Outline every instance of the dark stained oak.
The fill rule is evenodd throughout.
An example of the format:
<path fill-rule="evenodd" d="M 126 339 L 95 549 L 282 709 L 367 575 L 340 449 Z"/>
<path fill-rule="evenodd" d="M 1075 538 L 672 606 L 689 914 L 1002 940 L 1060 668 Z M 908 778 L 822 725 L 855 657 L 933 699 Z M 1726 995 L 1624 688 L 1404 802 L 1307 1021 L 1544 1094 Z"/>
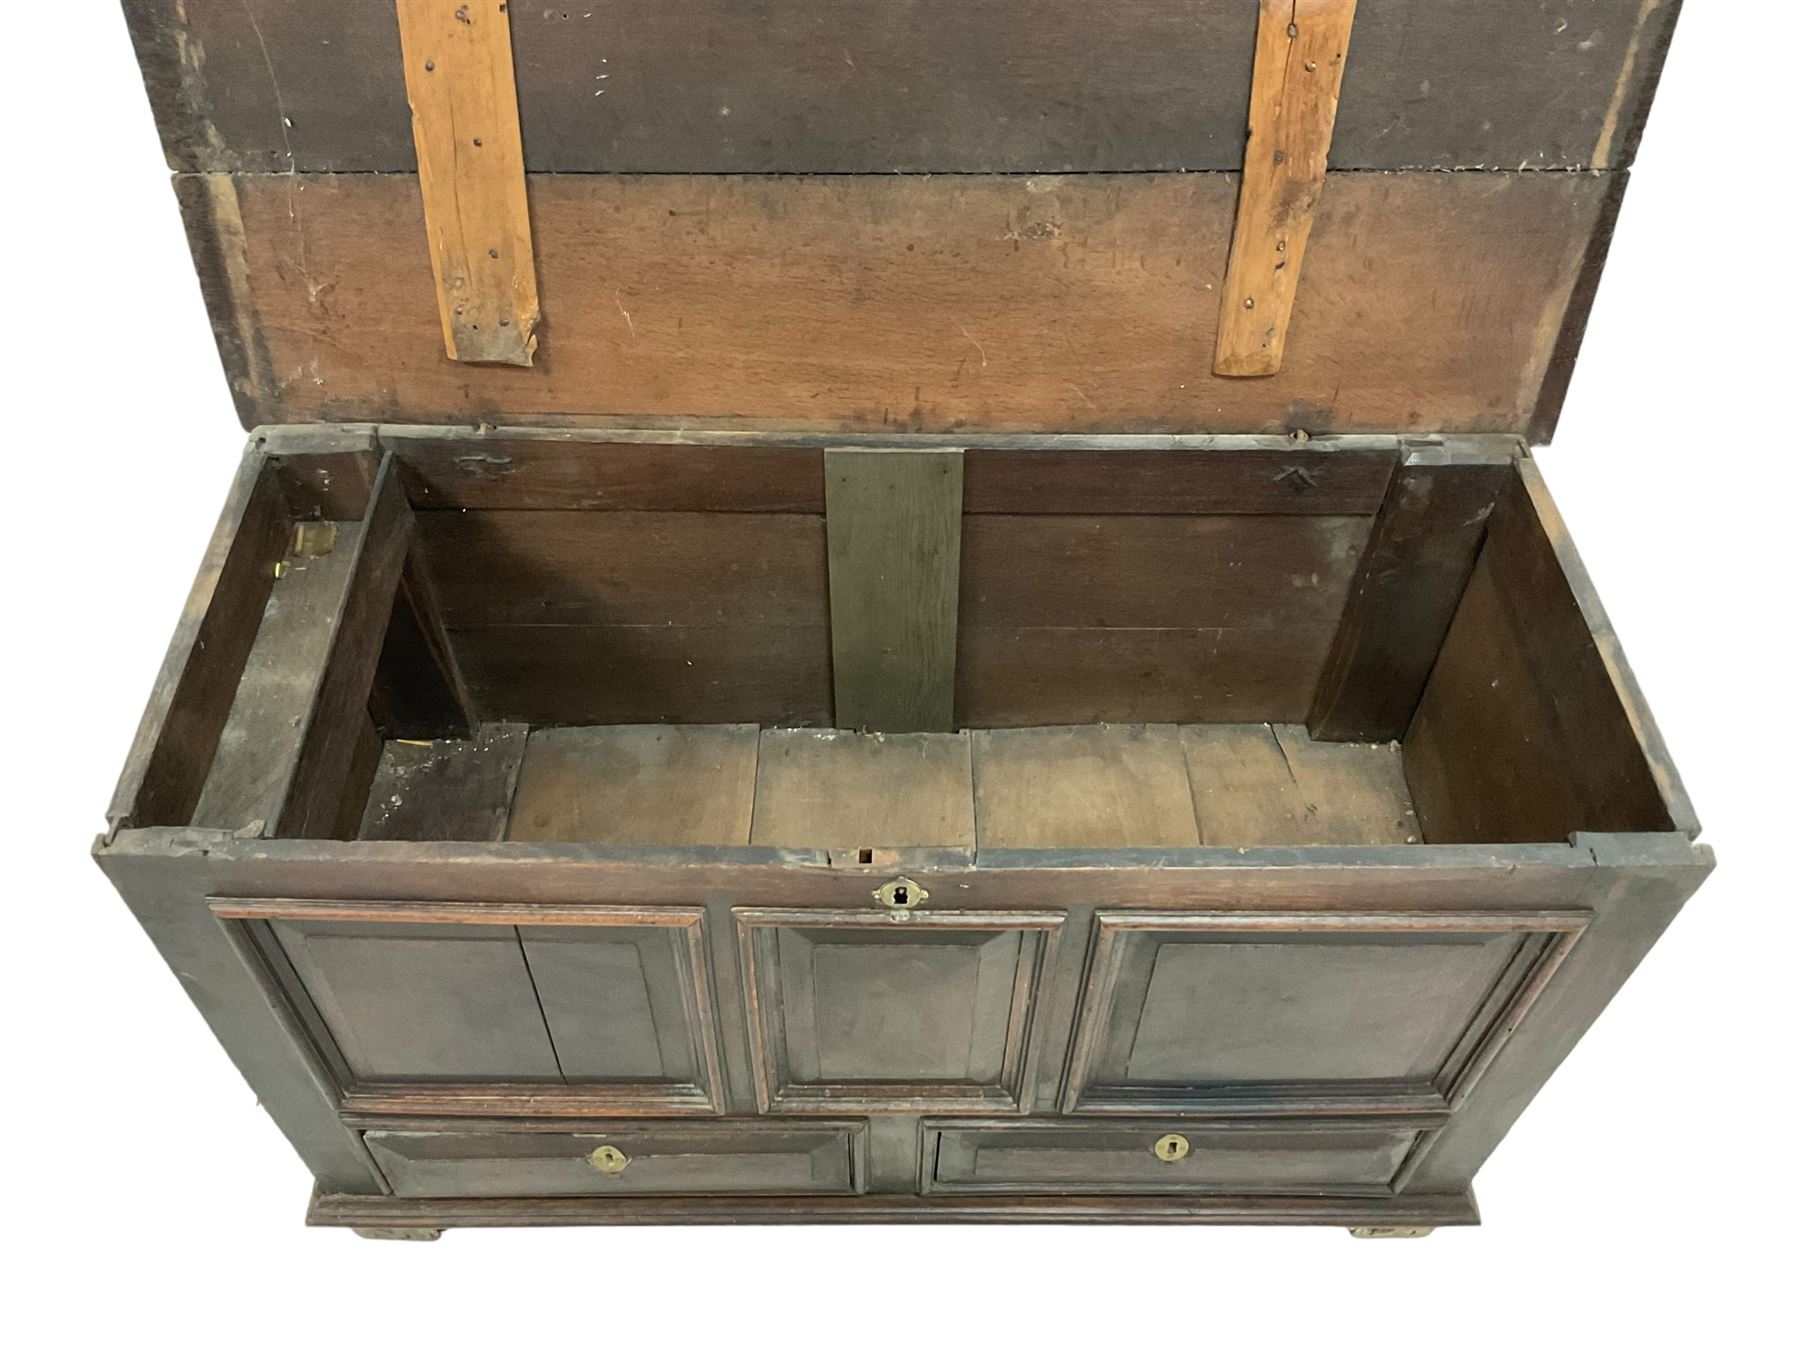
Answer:
<path fill-rule="evenodd" d="M 851 1194 L 857 1189 L 853 1166 L 855 1127 L 817 1125 L 706 1127 L 625 1123 L 576 1132 L 511 1131 L 486 1134 L 389 1129 L 368 1132 L 365 1137 L 373 1155 L 393 1181 L 396 1195 L 415 1198 L 494 1196 L 498 1197 L 591 1195 L 602 1197 L 692 1193 L 697 1190 L 718 1194 Z M 603 1172 L 589 1161 L 596 1149 L 614 1149 L 624 1161 L 617 1172 Z"/>
<path fill-rule="evenodd" d="M 825 451 L 826 513 L 833 654 L 834 720 L 839 727 L 874 732 L 948 732 L 955 727 L 954 699 L 960 536 L 963 514 L 962 452 L 952 449 L 872 450 L 841 448 Z"/>
<path fill-rule="evenodd" d="M 1404 736 L 1473 570 L 1491 512 L 1515 474 L 1512 458 L 1496 450 L 1463 457 L 1424 452 L 1411 457 L 1397 470 L 1362 561 L 1307 720 L 1312 735 L 1319 740 L 1393 740 Z"/>
<path fill-rule="evenodd" d="M 704 173 L 1041 172 L 1237 169 L 1242 163 L 1257 7 L 1246 0 L 1127 0 L 1109 7 L 1103 24 L 1081 0 L 903 0 L 879 5 L 850 0 L 613 0 L 609 4 L 517 5 L 513 33 L 527 166 L 535 171 Z M 1346 75 L 1333 162 L 1347 168 L 1565 168 L 1628 164 L 1679 5 L 1597 0 L 1560 8 L 1482 0 L 1379 0 L 1358 13 L 1354 63 Z M 172 167 L 258 171 L 411 171 L 415 164 L 392 4 L 357 0 L 127 0 L 126 9 Z"/>
<path fill-rule="evenodd" d="M 1407 767 L 1416 806 L 1428 837 L 1441 842 L 1562 838 L 1578 830 L 1645 832 L 1687 827 L 1692 811 L 1668 771 L 1659 739 L 1640 704 L 1597 602 L 1585 610 L 1568 568 L 1579 564 L 1546 497 L 1543 517 L 1534 501 L 1535 467 L 1524 467 L 1489 523 L 1488 537 L 1405 739 Z"/>

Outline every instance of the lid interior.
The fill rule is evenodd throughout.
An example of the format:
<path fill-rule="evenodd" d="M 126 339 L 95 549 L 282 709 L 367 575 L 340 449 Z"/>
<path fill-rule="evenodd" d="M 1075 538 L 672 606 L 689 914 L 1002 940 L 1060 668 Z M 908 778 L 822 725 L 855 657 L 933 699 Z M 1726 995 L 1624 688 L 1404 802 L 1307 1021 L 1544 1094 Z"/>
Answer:
<path fill-rule="evenodd" d="M 1542 442 L 1552 431 L 1678 5 L 1592 0 L 1575 20 L 1484 0 L 1378 5 L 1318 0 L 1147 0 L 1106 15 L 1071 0 L 920 0 L 905 6 L 678 0 L 563 9 L 346 0 L 126 0 L 126 7 L 234 394 L 245 422 L 618 423 L 873 432 L 1512 432 Z M 1214 373 L 1257 226 L 1305 247 L 1286 298 L 1256 292 L 1284 339 L 1277 372 L 1248 378 Z M 447 344 L 456 307 L 487 304 L 489 234 L 501 315 L 535 336 L 508 357 Z M 1264 74 L 1303 69 L 1340 24 L 1316 86 Z M 431 132 L 450 116 L 483 135 L 433 149 Z M 542 310 L 507 310 L 528 279 Z M 518 247 L 488 229 L 500 220 L 520 227 Z"/>

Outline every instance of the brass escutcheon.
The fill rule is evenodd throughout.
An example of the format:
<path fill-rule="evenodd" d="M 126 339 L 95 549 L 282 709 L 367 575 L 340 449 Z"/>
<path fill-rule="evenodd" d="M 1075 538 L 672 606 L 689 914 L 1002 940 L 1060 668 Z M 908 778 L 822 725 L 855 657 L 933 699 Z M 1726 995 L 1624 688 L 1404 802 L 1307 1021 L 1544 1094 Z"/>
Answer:
<path fill-rule="evenodd" d="M 890 909 L 898 911 L 915 909 L 923 906 L 929 896 L 929 892 L 917 883 L 905 877 L 899 877 L 885 884 L 872 893 L 881 904 Z"/>
<path fill-rule="evenodd" d="M 588 1162 L 594 1169 L 607 1176 L 619 1176 L 630 1164 L 630 1158 L 620 1150 L 610 1145 L 601 1145 L 593 1150 L 588 1156 Z"/>
<path fill-rule="evenodd" d="M 1158 1139 L 1153 1146 L 1153 1152 L 1157 1158 L 1166 1163 L 1176 1162 L 1186 1157 L 1190 1151 L 1190 1144 L 1185 1136 L 1178 1134 L 1168 1134 Z"/>

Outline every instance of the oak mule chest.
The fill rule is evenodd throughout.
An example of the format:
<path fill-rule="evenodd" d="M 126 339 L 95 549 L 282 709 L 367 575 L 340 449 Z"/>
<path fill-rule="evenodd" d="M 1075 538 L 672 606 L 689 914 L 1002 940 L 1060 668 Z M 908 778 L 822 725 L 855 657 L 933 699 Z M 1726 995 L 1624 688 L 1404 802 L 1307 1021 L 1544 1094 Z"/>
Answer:
<path fill-rule="evenodd" d="M 1386 1232 L 1474 1222 L 1473 1175 L 1711 868 L 1693 812 L 1528 451 L 1553 430 L 1677 4 L 1326 0 L 909 0 L 626 0 L 590 7 L 450 0 L 125 0 L 225 367 L 251 441 L 112 803 L 97 858 L 317 1180 L 310 1222 L 409 1237 L 456 1225 L 1003 1220 L 1333 1224 Z"/>

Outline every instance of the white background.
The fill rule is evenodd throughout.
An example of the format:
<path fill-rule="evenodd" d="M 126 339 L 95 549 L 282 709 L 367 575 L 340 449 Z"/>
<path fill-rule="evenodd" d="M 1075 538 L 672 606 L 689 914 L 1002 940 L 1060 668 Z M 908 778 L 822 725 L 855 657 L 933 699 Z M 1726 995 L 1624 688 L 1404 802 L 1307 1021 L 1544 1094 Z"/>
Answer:
<path fill-rule="evenodd" d="M 1412 1242 L 1354 1242 L 1341 1231 L 1031 1228 L 456 1231 L 437 1244 L 376 1243 L 300 1225 L 310 1180 L 86 854 L 244 440 L 226 393 L 138 74 L 116 5 L 100 0 L 7 6 L 4 312 L 3 724 L 5 1129 L 0 1210 L 14 1247 L 1 1314 L 35 1347 L 158 1332 L 190 1345 L 518 1342 L 544 1335 L 685 1345 L 702 1337 L 880 1346 L 1022 1340 L 1177 1345 L 1585 1343 L 1667 1338 L 1733 1346 L 1792 1343 L 1796 1153 L 1792 1094 L 1800 973 L 1794 629 L 1796 457 L 1792 283 L 1796 38 L 1787 4 L 1691 3 L 1681 24 L 1556 444 L 1539 457 L 1696 801 L 1721 867 L 1497 1153 L 1477 1184 L 1487 1226 Z"/>

